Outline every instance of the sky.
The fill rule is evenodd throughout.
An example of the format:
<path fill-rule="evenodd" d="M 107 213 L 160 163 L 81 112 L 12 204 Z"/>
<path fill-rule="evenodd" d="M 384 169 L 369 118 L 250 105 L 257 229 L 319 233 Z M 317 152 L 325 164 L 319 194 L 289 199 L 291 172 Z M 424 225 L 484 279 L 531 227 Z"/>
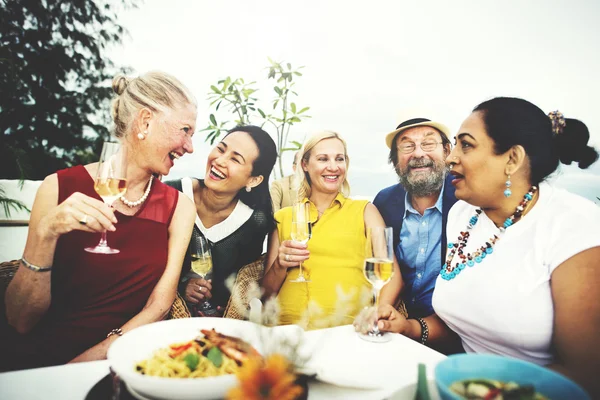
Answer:
<path fill-rule="evenodd" d="M 591 0 L 537 1 L 508 0 L 504 1 L 465 0 L 443 1 L 345 1 L 329 0 L 293 2 L 282 0 L 212 0 L 147 0 L 137 8 L 121 12 L 119 20 L 129 33 L 121 45 L 110 48 L 109 55 L 115 63 L 133 67 L 134 75 L 151 70 L 163 70 L 176 76 L 190 88 L 198 100 L 198 130 L 207 126 L 210 109 L 206 97 L 210 85 L 228 76 L 258 81 L 260 103 L 266 108 L 274 94 L 266 82 L 268 57 L 305 67 L 296 85 L 298 106 L 309 106 L 311 119 L 294 127 L 289 139 L 301 141 L 306 135 L 323 130 L 335 130 L 347 140 L 350 160 L 349 177 L 353 195 L 373 197 L 380 189 L 398 182 L 393 169 L 387 162 L 388 151 L 383 138 L 404 119 L 424 117 L 444 123 L 455 133 L 472 108 L 484 100 L 498 96 L 516 96 L 529 100 L 547 112 L 558 109 L 568 117 L 583 120 L 591 132 L 591 144 L 600 150 L 600 116 L 598 112 L 600 87 L 600 2 Z M 558 175 L 558 185 L 575 187 L 587 197 L 600 196 L 600 161 L 584 172 L 573 166 L 564 168 Z M 203 176 L 210 145 L 204 142 L 204 133 L 197 131 L 194 140 L 195 153 L 183 157 L 172 170 L 168 177 Z M 283 159 L 287 172 L 291 172 L 291 152 Z"/>

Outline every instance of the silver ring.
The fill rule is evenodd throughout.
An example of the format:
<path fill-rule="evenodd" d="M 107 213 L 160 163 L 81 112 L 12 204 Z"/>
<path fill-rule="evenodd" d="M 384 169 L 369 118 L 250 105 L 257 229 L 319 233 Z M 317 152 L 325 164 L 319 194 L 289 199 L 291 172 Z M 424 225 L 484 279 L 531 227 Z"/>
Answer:
<path fill-rule="evenodd" d="M 88 219 L 88 215 L 86 214 L 84 214 L 83 218 L 78 222 L 82 225 L 87 225 Z"/>
<path fill-rule="evenodd" d="M 290 261 L 289 256 L 289 254 L 287 254 L 285 255 L 285 259 L 288 263 Z"/>

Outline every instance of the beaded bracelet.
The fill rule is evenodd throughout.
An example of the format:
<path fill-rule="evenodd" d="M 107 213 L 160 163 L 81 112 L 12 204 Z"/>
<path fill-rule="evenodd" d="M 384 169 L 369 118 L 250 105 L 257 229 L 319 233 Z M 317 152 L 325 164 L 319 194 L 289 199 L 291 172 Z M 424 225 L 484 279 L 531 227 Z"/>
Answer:
<path fill-rule="evenodd" d="M 114 335 L 121 336 L 123 335 L 123 333 L 121 328 L 118 328 L 111 330 L 107 335 L 106 337 L 108 338 Z"/>
<path fill-rule="evenodd" d="M 52 267 L 53 266 L 44 267 L 40 267 L 29 262 L 23 257 L 21 259 L 22 264 L 27 268 L 35 272 L 47 272 L 51 271 Z"/>
<path fill-rule="evenodd" d="M 420 323 L 422 331 L 421 332 L 420 343 L 424 345 L 427 342 L 429 334 L 429 331 L 427 323 L 425 322 L 423 318 L 416 318 L 416 320 Z"/>

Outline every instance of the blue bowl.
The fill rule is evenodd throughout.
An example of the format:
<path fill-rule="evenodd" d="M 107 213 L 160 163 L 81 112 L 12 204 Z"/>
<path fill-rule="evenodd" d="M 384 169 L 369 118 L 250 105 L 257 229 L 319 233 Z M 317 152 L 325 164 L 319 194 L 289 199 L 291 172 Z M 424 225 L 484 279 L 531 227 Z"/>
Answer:
<path fill-rule="evenodd" d="M 589 395 L 579 386 L 567 378 L 555 372 L 532 363 L 512 358 L 485 354 L 463 354 L 450 356 L 435 367 L 435 379 L 441 398 L 445 400 L 459 400 L 463 398 L 450 391 L 449 387 L 453 382 L 469 379 L 492 379 L 506 382 L 511 381 L 520 384 L 531 384 L 535 387 L 536 391 L 550 399 L 590 400 Z"/>

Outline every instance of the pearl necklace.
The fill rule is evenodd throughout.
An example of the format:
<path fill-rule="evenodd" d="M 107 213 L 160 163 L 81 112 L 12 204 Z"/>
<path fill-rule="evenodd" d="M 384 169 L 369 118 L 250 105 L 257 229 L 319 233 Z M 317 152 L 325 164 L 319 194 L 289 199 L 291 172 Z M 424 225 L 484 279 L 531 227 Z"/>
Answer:
<path fill-rule="evenodd" d="M 127 200 L 124 196 L 121 196 L 120 199 L 124 204 L 131 208 L 135 207 L 145 202 L 150 192 L 151 187 L 154 176 L 152 174 L 151 176 L 146 189 L 142 196 L 136 201 L 131 201 Z"/>
<path fill-rule="evenodd" d="M 529 203 L 532 199 L 537 190 L 537 186 L 532 186 L 527 194 L 525 194 L 522 202 L 517 206 L 514 214 L 507 218 L 499 229 L 499 233 L 491 238 L 484 245 L 479 247 L 473 254 L 469 253 L 465 255 L 463 251 L 467 244 L 470 232 L 476 224 L 482 211 L 480 207 L 475 211 L 475 215 L 470 218 L 466 231 L 460 232 L 457 242 L 452 243 L 448 243 L 449 253 L 439 275 L 445 280 L 450 280 L 456 277 L 466 267 L 472 267 L 477 263 L 481 263 L 485 257 L 493 253 L 493 247 L 498 240 L 502 237 L 508 227 L 512 226 L 516 221 L 521 218 Z M 452 266 L 452 262 L 457 252 L 460 260 Z"/>

